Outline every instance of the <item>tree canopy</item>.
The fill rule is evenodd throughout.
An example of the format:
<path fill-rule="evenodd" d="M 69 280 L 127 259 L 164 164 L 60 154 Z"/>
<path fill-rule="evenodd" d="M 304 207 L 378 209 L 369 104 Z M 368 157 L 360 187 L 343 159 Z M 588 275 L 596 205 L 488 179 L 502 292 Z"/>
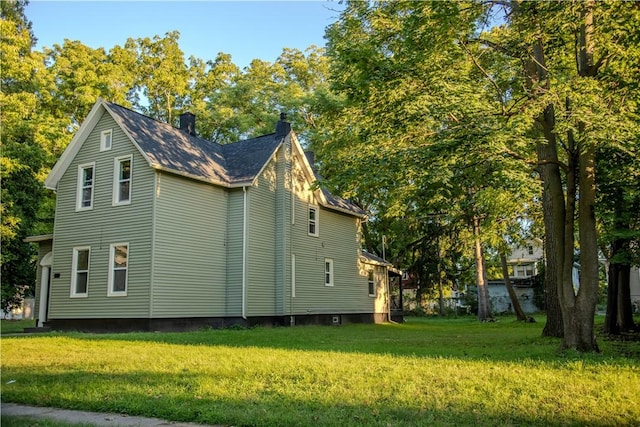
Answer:
<path fill-rule="evenodd" d="M 416 222 L 432 213 L 460 218 L 473 228 L 478 289 L 482 291 L 482 245 L 491 246 L 522 220 L 528 209 L 541 201 L 544 221 L 549 294 L 558 299 L 564 326 L 558 329 L 564 346 L 589 351 L 598 349 L 594 339 L 593 318 L 598 290 L 598 266 L 596 188 L 607 176 L 596 174 L 596 167 L 606 165 L 597 154 L 612 150 L 629 155 L 628 165 L 636 164 L 638 135 L 637 104 L 637 42 L 639 33 L 638 4 L 613 2 L 368 2 L 352 1 L 327 32 L 331 87 L 335 93 L 334 120 L 341 122 L 330 137 L 320 142 L 326 183 L 373 205 L 376 216 L 401 218 L 414 217 Z M 578 251 L 582 268 L 580 288 L 575 293 L 572 281 L 574 251 Z M 632 188 L 638 188 L 634 173 L 621 178 Z M 637 212 L 630 208 L 627 212 L 637 219 Z"/>

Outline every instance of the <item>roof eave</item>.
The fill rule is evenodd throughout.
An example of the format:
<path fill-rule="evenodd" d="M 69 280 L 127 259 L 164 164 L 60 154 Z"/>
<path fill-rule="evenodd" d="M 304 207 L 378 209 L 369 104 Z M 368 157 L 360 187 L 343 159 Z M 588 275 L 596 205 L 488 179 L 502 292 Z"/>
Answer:
<path fill-rule="evenodd" d="M 325 208 L 354 216 L 358 217 L 363 219 L 366 218 L 366 214 L 362 213 L 355 212 L 355 211 L 328 204 L 328 203 L 325 202 L 320 204 Z"/>
<path fill-rule="evenodd" d="M 44 241 L 53 240 L 53 234 L 42 234 L 44 235 L 40 235 L 28 236 L 23 239 L 23 242 L 28 243 L 36 243 Z"/>

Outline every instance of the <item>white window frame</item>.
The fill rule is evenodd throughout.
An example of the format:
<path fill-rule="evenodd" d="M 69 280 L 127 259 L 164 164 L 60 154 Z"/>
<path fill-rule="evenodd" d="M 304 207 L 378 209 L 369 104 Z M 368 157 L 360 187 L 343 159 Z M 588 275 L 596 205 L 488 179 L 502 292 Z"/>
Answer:
<path fill-rule="evenodd" d="M 324 261 L 324 282 L 325 286 L 334 286 L 334 264 L 333 259 L 329 258 L 325 258 Z"/>
<path fill-rule="evenodd" d="M 309 204 L 307 214 L 307 230 L 309 236 L 318 237 L 319 235 L 319 216 L 320 210 L 318 205 Z M 311 211 L 315 212 L 315 218 L 311 220 Z M 312 223 L 314 228 L 314 233 L 311 230 Z"/>
<path fill-rule="evenodd" d="M 76 211 L 82 211 L 89 210 L 93 209 L 95 189 L 96 173 L 95 161 L 90 163 L 86 163 L 78 165 L 77 184 Z M 84 171 L 90 168 L 92 169 L 92 180 L 90 186 L 84 186 Z M 89 206 L 83 206 L 83 193 L 86 188 L 91 188 L 91 195 L 90 202 Z"/>
<path fill-rule="evenodd" d="M 91 250 L 90 246 L 81 246 L 73 248 L 72 263 L 72 272 L 70 288 L 70 298 L 87 298 L 89 289 L 90 262 L 91 256 Z M 78 273 L 86 273 L 87 277 L 86 284 L 86 291 L 83 293 L 77 292 L 77 281 Z M 79 252 L 88 250 L 87 261 L 87 270 L 78 270 L 78 264 Z"/>
<path fill-rule="evenodd" d="M 114 158 L 113 190 L 113 194 L 112 203 L 113 206 L 123 205 L 127 205 L 131 203 L 132 184 L 133 166 L 133 156 L 131 155 Z M 124 161 L 129 161 L 130 167 L 129 165 L 130 174 L 128 179 L 122 180 L 120 177 L 121 166 Z M 123 182 L 128 182 L 129 186 L 128 199 L 126 200 L 120 200 L 120 188 Z"/>
<path fill-rule="evenodd" d="M 127 296 L 128 288 L 128 274 L 130 259 L 130 246 L 128 242 L 124 242 L 120 243 L 111 243 L 109 251 L 109 259 L 108 282 L 108 296 Z M 115 266 L 115 249 L 120 246 L 127 246 L 127 254 L 126 265 L 124 268 Z M 114 281 L 116 276 L 114 273 L 116 270 L 125 271 L 125 282 L 124 291 L 114 291 Z"/>
<path fill-rule="evenodd" d="M 113 134 L 111 129 L 109 129 L 101 132 L 100 139 L 100 151 L 106 151 L 111 150 L 113 142 Z"/>
<path fill-rule="evenodd" d="M 375 274 L 373 270 L 368 270 L 367 275 L 368 273 L 368 280 L 367 278 L 368 286 L 368 293 L 370 297 L 375 297 L 376 295 L 376 291 Z M 373 289 L 373 292 L 371 292 L 371 289 Z"/>

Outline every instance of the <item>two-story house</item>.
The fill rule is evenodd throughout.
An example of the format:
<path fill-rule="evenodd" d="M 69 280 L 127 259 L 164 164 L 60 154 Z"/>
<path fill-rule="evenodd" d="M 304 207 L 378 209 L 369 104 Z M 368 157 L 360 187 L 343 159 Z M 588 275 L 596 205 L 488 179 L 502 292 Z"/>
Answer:
<path fill-rule="evenodd" d="M 44 325 L 57 329 L 96 330 L 135 330 L 180 329 L 229 325 L 367 322 L 387 320 L 389 311 L 386 267 L 360 250 L 360 225 L 366 214 L 354 204 L 313 186 L 316 179 L 312 167 L 289 124 L 281 117 L 274 133 L 222 146 L 195 136 L 195 117 L 188 113 L 181 115 L 180 129 L 109 102 L 99 99 L 44 183 L 58 193 L 53 236 L 34 237 L 31 241 L 41 243 L 37 298 L 38 327 Z"/>
<path fill-rule="evenodd" d="M 510 277 L 516 279 L 526 279 L 536 275 L 539 273 L 539 263 L 541 263 L 543 259 L 543 244 L 542 240 L 536 238 L 528 240 L 525 244 L 514 247 L 507 261 Z"/>

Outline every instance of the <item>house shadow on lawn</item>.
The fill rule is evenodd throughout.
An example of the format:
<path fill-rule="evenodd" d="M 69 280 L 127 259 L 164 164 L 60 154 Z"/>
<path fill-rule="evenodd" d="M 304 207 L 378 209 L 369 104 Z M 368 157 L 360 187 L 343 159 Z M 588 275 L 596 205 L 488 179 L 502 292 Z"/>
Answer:
<path fill-rule="evenodd" d="M 507 425 L 531 426 L 572 425 L 613 425 L 610 421 L 579 418 L 562 412 L 547 411 L 551 416 L 537 412 L 532 416 L 524 415 L 517 405 L 505 405 L 498 411 L 485 408 L 485 395 L 478 394 L 474 401 L 453 395 L 446 400 L 408 399 L 404 396 L 397 400 L 387 392 L 365 396 L 351 396 L 347 402 L 342 395 L 333 395 L 331 388 L 316 391 L 317 398 L 304 399 L 278 388 L 287 385 L 263 383 L 261 387 L 245 389 L 241 381 L 232 384 L 223 392 L 211 386 L 203 388 L 199 376 L 187 374 L 159 374 L 144 372 L 124 374 L 85 372 L 49 373 L 30 372 L 28 376 L 20 377 L 9 386 L 3 387 L 3 401 L 33 405 L 34 397 L 40 406 L 159 418 L 175 422 L 193 422 L 201 424 L 276 426 L 315 426 L 484 426 Z"/>
<path fill-rule="evenodd" d="M 285 350 L 359 353 L 428 358 L 457 358 L 465 360 L 485 360 L 511 362 L 530 360 L 559 361 L 576 359 L 601 363 L 603 358 L 615 358 L 624 363 L 628 356 L 640 354 L 640 342 L 629 341 L 623 344 L 610 345 L 603 335 L 598 338 L 602 350 L 602 354 L 583 354 L 559 351 L 560 339 L 541 336 L 544 322 L 530 323 L 516 322 L 512 316 L 493 323 L 482 323 L 471 317 L 453 319 L 410 318 L 405 324 L 355 324 L 336 326 L 256 327 L 252 328 L 208 329 L 192 332 L 148 332 L 105 334 L 69 333 L 65 335 L 91 340 L 113 340 L 150 342 L 180 345 L 272 348 Z"/>

